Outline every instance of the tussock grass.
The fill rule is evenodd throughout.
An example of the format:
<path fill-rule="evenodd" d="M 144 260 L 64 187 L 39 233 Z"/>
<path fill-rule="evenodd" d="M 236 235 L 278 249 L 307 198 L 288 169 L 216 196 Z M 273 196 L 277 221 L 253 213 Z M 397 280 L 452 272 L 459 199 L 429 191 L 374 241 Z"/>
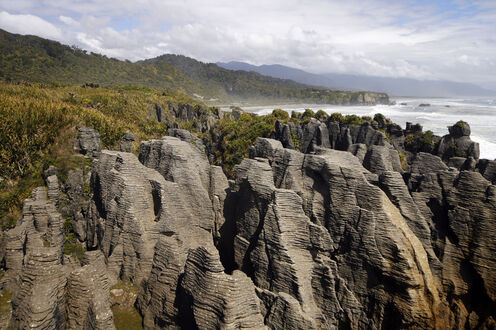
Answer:
<path fill-rule="evenodd" d="M 158 103 L 166 112 L 168 102 L 181 102 L 196 103 L 183 93 L 147 88 L 134 87 L 94 88 L 31 84 L 11 84 L 0 82 L 0 226 L 4 229 L 12 227 L 20 215 L 23 200 L 29 197 L 33 188 L 43 184 L 42 173 L 49 165 L 56 165 L 62 174 L 73 168 L 79 168 L 81 160 L 74 157 L 73 142 L 76 132 L 76 127 L 82 125 L 98 129 L 102 138 L 103 148 L 116 149 L 123 134 L 127 131 L 133 132 L 136 137 L 135 150 L 141 140 L 160 137 L 166 134 L 166 126 L 151 119 L 149 108 Z"/>

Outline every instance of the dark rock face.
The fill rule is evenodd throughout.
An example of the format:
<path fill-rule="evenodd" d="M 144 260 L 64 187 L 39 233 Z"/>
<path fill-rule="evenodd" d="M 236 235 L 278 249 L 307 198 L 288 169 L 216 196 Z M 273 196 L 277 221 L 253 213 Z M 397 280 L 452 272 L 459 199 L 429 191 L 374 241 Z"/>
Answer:
<path fill-rule="evenodd" d="M 291 129 L 289 124 L 284 124 L 284 122 L 280 120 L 276 120 L 274 131 L 271 138 L 281 141 L 283 147 L 291 149 L 295 149 L 291 134 Z"/>
<path fill-rule="evenodd" d="M 442 279 L 448 303 L 453 313 L 455 324 L 464 324 L 471 328 L 490 328 L 495 326 L 494 318 L 495 304 L 495 282 L 494 277 L 488 273 L 488 269 L 494 269 L 495 265 L 494 253 L 487 253 L 496 247 L 494 237 L 495 187 L 477 172 L 465 171 L 441 170 L 433 173 L 425 173 L 416 189 L 412 193 L 413 198 L 426 219 L 428 219 L 433 232 L 432 240 L 435 251 L 442 265 Z M 467 301 L 466 296 L 473 297 Z"/>
<path fill-rule="evenodd" d="M 494 185 L 496 182 L 496 161 L 486 160 L 480 160 L 478 164 L 477 163 L 477 168 L 479 171 L 483 176 L 485 178 L 489 181 L 491 181 Z"/>

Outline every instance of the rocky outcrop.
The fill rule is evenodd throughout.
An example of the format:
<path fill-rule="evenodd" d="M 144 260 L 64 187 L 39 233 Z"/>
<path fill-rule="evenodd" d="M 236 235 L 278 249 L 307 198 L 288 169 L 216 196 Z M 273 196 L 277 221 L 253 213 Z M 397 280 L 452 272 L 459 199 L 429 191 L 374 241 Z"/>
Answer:
<path fill-rule="evenodd" d="M 109 297 L 110 282 L 107 276 L 105 263 L 103 254 L 98 250 L 86 252 L 83 261 L 83 266 L 73 271 L 68 278 L 67 289 L 67 327 L 70 329 L 115 329 L 113 321 L 113 315 L 110 308 Z"/>
<path fill-rule="evenodd" d="M 90 201 L 89 181 L 90 181 L 89 173 L 85 174 L 80 168 L 75 170 L 69 170 L 65 183 L 61 188 L 63 194 L 58 208 L 62 215 L 71 222 L 72 228 L 78 239 L 82 242 L 86 241 L 87 227 L 86 215 Z"/>
<path fill-rule="evenodd" d="M 325 147 L 330 147 L 329 134 L 327 126 L 317 120 L 312 118 L 312 119 L 305 127 L 303 135 L 303 140 L 300 148 L 301 152 L 306 153 L 313 152 L 316 146 Z"/>
<path fill-rule="evenodd" d="M 83 154 L 92 156 L 101 149 L 101 143 L 100 134 L 95 130 L 91 128 L 85 127 L 79 127 L 78 130 L 77 135 L 74 146 L 75 150 Z"/>
<path fill-rule="evenodd" d="M 483 159 L 478 162 L 477 166 L 476 166 L 478 171 L 483 175 L 483 177 L 494 184 L 496 184 L 496 161 L 494 160 L 489 160 Z"/>
<path fill-rule="evenodd" d="M 285 124 L 282 120 L 277 120 L 275 124 L 274 131 L 271 136 L 273 139 L 278 140 L 282 143 L 283 147 L 291 149 L 295 149 L 291 133 L 292 132 L 291 127 L 289 124 Z"/>
<path fill-rule="evenodd" d="M 161 140 L 154 140 L 141 143 L 139 160 L 133 154 L 103 150 L 93 168 L 91 183 L 93 198 L 89 214 L 87 228 L 87 243 L 89 248 L 98 248 L 102 250 L 112 279 L 131 280 L 141 288 L 137 301 L 137 305 L 144 316 L 145 327 L 154 327 L 176 323 L 178 319 L 178 310 L 176 304 L 176 291 L 183 273 L 188 250 L 200 246 L 214 248 L 214 243 L 219 240 L 224 222 L 223 207 L 229 185 L 227 179 L 220 168 L 209 164 L 206 155 L 193 144 L 174 137 L 165 137 Z"/>
<path fill-rule="evenodd" d="M 140 159 L 146 166 L 157 170 L 166 181 L 166 186 L 162 195 L 163 217 L 166 228 L 163 232 L 168 234 L 170 238 L 162 237 L 155 247 L 155 254 L 151 274 L 138 298 L 138 304 L 144 315 L 145 326 L 152 327 L 162 324 L 173 324 L 177 323 L 178 312 L 175 302 L 175 292 L 186 261 L 187 251 L 198 246 L 213 246 L 213 242 L 218 242 L 224 221 L 223 208 L 228 183 L 226 178 L 219 167 L 209 165 L 206 155 L 193 145 L 187 142 L 171 137 L 165 137 L 161 140 L 156 140 L 144 143 L 140 146 Z M 165 268 L 169 269 L 166 273 L 160 272 Z M 160 305 L 155 304 L 157 300 L 161 301 Z M 162 279 L 167 274 L 168 279 Z"/>
<path fill-rule="evenodd" d="M 165 211 L 162 205 L 162 197 L 166 188 L 166 183 L 163 177 L 155 171 L 144 167 L 133 154 L 109 151 L 103 150 L 92 170 L 91 185 L 93 197 L 88 214 L 86 242 L 88 248 L 92 249 L 97 248 L 101 249 L 106 259 L 110 274 L 113 280 L 119 278 L 140 283 L 150 272 L 154 249 L 154 245 L 161 230 L 166 230 L 163 226 L 164 221 L 162 217 Z"/>
<path fill-rule="evenodd" d="M 65 295 L 66 275 L 60 261 L 60 254 L 58 248 L 46 248 L 42 247 L 38 249 L 32 249 L 26 257 L 26 261 L 19 279 L 19 289 L 15 291 L 12 300 L 12 316 L 10 326 L 15 329 L 33 328 L 42 329 L 57 329 L 64 328 L 65 324 Z"/>
<path fill-rule="evenodd" d="M 32 198 L 24 201 L 22 217 L 18 221 L 16 227 L 10 230 L 5 232 L 5 265 L 6 273 L 2 281 L 7 287 L 15 290 L 18 284 L 17 279 L 25 264 L 27 257 L 31 251 L 38 251 L 39 248 L 52 247 L 51 254 L 56 254 L 60 264 L 63 259 L 63 248 L 65 239 L 63 229 L 63 218 L 57 210 L 54 201 L 47 198 L 47 190 L 43 187 L 39 187 L 34 190 L 32 194 Z"/>
<path fill-rule="evenodd" d="M 127 152 L 132 152 L 132 144 L 135 140 L 135 139 L 134 135 L 130 132 L 126 132 L 121 139 L 120 144 L 120 151 Z"/>
<path fill-rule="evenodd" d="M 11 327 L 72 328 L 113 328 L 113 316 L 110 308 L 109 289 L 118 279 L 133 282 L 136 287 L 131 300 L 142 315 L 144 328 L 239 328 L 304 329 L 341 328 L 362 329 L 395 328 L 494 328 L 496 315 L 495 246 L 496 192 L 492 161 L 478 161 L 470 152 L 444 160 L 421 146 L 431 137 L 418 125 L 410 125 L 404 131 L 378 116 L 359 126 L 311 119 L 306 125 L 278 122 L 272 139 L 259 138 L 250 151 L 250 157 L 235 167 L 235 181 L 229 181 L 220 167 L 210 165 L 201 141 L 188 131 L 169 127 L 170 136 L 141 143 L 138 158 L 131 153 L 105 150 L 92 154 L 93 165 L 89 182 L 83 170 L 70 171 L 64 184 L 58 181 L 56 168 L 50 168 L 43 174 L 48 189 L 36 188 L 32 198 L 25 201 L 22 217 L 15 228 L 4 233 L 3 259 L 6 271 L 1 285 L 14 291 Z M 88 249 L 80 266 L 74 258 L 63 255 L 64 238 L 63 217 L 71 217 L 72 229 Z M 215 114 L 200 107 L 182 107 L 163 112 L 166 123 L 171 113 L 185 121 Z M 450 138 L 461 141 L 468 137 L 468 127 L 457 124 L 450 131 Z M 409 169 L 403 169 L 397 147 L 406 148 Z M 290 148 L 297 136 L 303 153 Z M 114 289 L 115 296 L 122 295 L 122 289 Z M 444 138 L 432 144 L 449 141 Z"/>
<path fill-rule="evenodd" d="M 352 105 L 356 104 L 363 105 L 389 104 L 390 103 L 388 95 L 384 93 L 370 92 L 358 92 L 360 93 L 353 94 L 352 99 L 351 97 L 350 104 Z"/>
<path fill-rule="evenodd" d="M 192 134 L 188 131 L 183 129 L 174 128 L 169 130 L 169 136 L 176 137 L 183 141 L 193 144 L 196 147 L 203 153 L 205 153 L 205 147 L 201 139 L 196 136 Z"/>
<path fill-rule="evenodd" d="M 241 271 L 235 270 L 232 275 L 224 274 L 224 268 L 221 264 L 217 250 L 203 247 L 199 247 L 189 251 L 181 286 L 182 292 L 180 298 L 182 304 L 186 305 L 182 313 L 182 326 L 187 328 L 210 329 L 261 329 L 265 328 L 258 298 L 255 293 L 255 288 L 252 281 Z"/>
<path fill-rule="evenodd" d="M 479 159 L 480 152 L 478 142 L 473 142 L 470 138 L 470 127 L 467 122 L 459 121 L 455 125 L 447 127 L 449 130 L 449 134 L 442 137 L 440 141 L 436 146 L 434 153 L 447 161 L 451 157 L 455 156 L 462 157 L 472 157 L 475 159 Z"/>
<path fill-rule="evenodd" d="M 496 248 L 493 237 L 494 233 L 495 195 L 496 188 L 488 181 L 484 179 L 480 173 L 468 171 L 441 170 L 424 172 L 412 192 L 413 198 L 432 228 L 431 240 L 435 251 L 442 265 L 442 279 L 449 306 L 453 312 L 452 321 L 457 326 L 465 325 L 470 328 L 490 328 L 495 326 L 494 318 L 495 304 L 495 284 L 494 277 L 487 272 L 496 266 L 493 253 L 488 253 Z"/>
<path fill-rule="evenodd" d="M 281 306 L 291 306 L 293 313 L 299 313 L 300 327 L 361 327 L 412 324 L 423 327 L 438 326 L 444 322 L 436 313 L 442 311 L 440 285 L 430 268 L 428 254 L 400 211 L 381 190 L 368 182 L 368 171 L 362 167 L 358 159 L 346 152 L 328 150 L 316 155 L 304 155 L 282 148 L 273 148 L 262 153 L 268 160 L 245 160 L 237 169 L 234 204 L 239 205 L 235 216 L 237 233 L 234 239 L 235 263 L 252 278 L 256 286 L 265 291 L 260 291 L 267 311 L 281 310 Z M 284 322 L 280 315 L 266 316 L 266 318 Z M 393 287 L 384 287 L 386 282 L 399 283 Z M 268 324 L 268 326 L 279 327 L 285 323 Z M 278 297 L 279 293 L 286 293 L 285 297 Z M 266 145 L 277 145 L 266 141 Z"/>
<path fill-rule="evenodd" d="M 373 173 L 380 174 L 386 171 L 396 171 L 401 173 L 403 172 L 400 160 L 398 153 L 394 148 L 383 146 L 376 145 L 372 145 L 367 151 L 363 159 L 363 166 Z"/>

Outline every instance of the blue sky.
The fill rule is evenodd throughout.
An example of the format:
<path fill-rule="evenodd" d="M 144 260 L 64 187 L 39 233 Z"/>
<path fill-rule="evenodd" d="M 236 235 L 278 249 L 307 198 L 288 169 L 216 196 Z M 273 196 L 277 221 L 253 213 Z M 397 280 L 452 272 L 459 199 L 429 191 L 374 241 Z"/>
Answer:
<path fill-rule="evenodd" d="M 16 33 L 37 35 L 121 59 L 139 60 L 167 53 L 179 53 L 209 62 L 237 60 L 257 64 L 283 64 L 317 73 L 334 72 L 425 79 L 436 79 L 469 82 L 496 89 L 496 0 L 394 0 L 343 1 L 327 0 L 254 0 L 250 1 L 220 0 L 209 1 L 194 0 L 0 0 L 0 28 Z"/>

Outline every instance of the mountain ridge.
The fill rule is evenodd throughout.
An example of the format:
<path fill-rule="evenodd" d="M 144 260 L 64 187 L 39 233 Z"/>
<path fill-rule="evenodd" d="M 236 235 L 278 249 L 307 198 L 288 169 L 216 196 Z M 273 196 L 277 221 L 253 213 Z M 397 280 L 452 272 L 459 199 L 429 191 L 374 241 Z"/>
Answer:
<path fill-rule="evenodd" d="M 298 69 L 278 64 L 256 66 L 244 62 L 233 61 L 229 62 L 217 62 L 219 66 L 233 70 L 239 70 L 252 71 L 271 76 L 284 79 L 289 79 L 310 85 L 349 90 L 372 90 L 385 93 L 396 96 L 417 97 L 441 97 L 464 96 L 496 96 L 496 91 L 490 90 L 471 83 L 462 83 L 449 81 L 433 80 L 419 80 L 411 78 L 396 78 L 335 73 L 317 74 L 311 73 Z"/>

